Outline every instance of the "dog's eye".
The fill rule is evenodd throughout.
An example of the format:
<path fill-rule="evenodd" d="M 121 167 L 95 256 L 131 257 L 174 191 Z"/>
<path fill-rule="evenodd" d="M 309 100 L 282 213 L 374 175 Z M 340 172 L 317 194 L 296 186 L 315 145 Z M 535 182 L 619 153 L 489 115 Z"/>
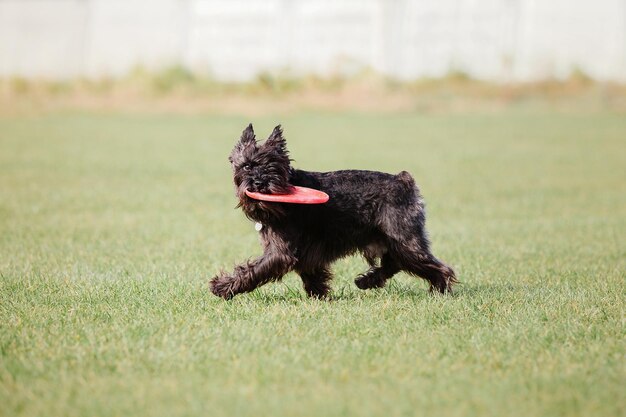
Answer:
<path fill-rule="evenodd" d="M 243 170 L 248 171 L 250 170 L 250 166 L 249 164 L 245 164 L 242 166 Z"/>

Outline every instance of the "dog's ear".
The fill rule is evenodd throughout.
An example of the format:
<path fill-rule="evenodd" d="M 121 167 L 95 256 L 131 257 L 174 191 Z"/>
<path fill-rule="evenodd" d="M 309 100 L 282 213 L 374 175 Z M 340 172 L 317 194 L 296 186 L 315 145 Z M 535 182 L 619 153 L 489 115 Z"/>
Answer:
<path fill-rule="evenodd" d="M 287 156 L 288 152 L 287 150 L 286 141 L 283 136 L 283 133 L 281 125 L 277 125 L 273 131 L 263 145 L 265 147 L 272 148 L 277 151 Z"/>
<path fill-rule="evenodd" d="M 252 143 L 252 144 L 256 143 L 254 130 L 253 129 L 252 123 L 250 123 L 247 127 L 242 133 L 240 141 L 241 144 L 248 144 Z"/>
<path fill-rule="evenodd" d="M 242 133 L 241 137 L 235 146 L 229 158 L 229 160 L 232 164 L 236 159 L 240 159 L 242 155 L 247 148 L 253 149 L 256 145 L 256 141 L 255 134 L 251 122 Z"/>

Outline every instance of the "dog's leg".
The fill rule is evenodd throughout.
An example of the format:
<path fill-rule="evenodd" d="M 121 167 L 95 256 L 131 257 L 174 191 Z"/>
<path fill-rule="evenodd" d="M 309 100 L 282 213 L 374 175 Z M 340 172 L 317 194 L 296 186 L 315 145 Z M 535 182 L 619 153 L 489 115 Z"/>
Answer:
<path fill-rule="evenodd" d="M 252 291 L 258 287 L 272 281 L 279 279 L 293 268 L 296 261 L 294 257 L 290 255 L 266 252 L 263 256 L 236 267 L 233 273 L 229 274 L 221 274 L 213 278 L 210 283 L 210 289 L 216 295 L 225 299 L 229 299 L 238 294 Z"/>
<path fill-rule="evenodd" d="M 324 298 L 327 296 L 330 289 L 328 283 L 332 278 L 332 274 L 326 267 L 308 271 L 298 271 L 298 273 L 302 279 L 305 291 L 311 297 L 320 298 Z"/>
<path fill-rule="evenodd" d="M 381 260 L 381 266 L 377 267 L 373 267 L 365 273 L 355 279 L 355 283 L 359 289 L 364 289 L 379 288 L 384 286 L 387 280 L 397 273 L 400 269 L 396 262 L 391 257 L 389 254 L 384 254 Z"/>
<path fill-rule="evenodd" d="M 430 285 L 429 291 L 431 292 L 437 291 L 443 294 L 448 293 L 452 293 L 453 286 L 457 281 L 454 271 L 448 266 L 436 258 L 431 254 L 427 262 L 420 265 L 416 272 L 420 276 L 425 278 L 429 281 Z"/>
<path fill-rule="evenodd" d="M 430 283 L 430 292 L 437 291 L 441 293 L 452 292 L 453 285 L 458 282 L 454 271 L 448 266 L 436 258 L 430 251 L 422 249 L 417 249 L 419 250 L 398 252 L 394 255 L 401 261 L 401 269 L 425 279 Z"/>

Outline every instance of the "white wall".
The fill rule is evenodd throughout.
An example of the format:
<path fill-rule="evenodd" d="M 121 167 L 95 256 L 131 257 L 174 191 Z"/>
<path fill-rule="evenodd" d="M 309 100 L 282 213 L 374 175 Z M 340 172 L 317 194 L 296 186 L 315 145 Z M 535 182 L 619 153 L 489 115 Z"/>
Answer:
<path fill-rule="evenodd" d="M 124 74 L 139 64 L 151 70 L 181 64 L 196 71 L 207 72 L 222 80 L 245 80 L 263 71 L 290 71 L 297 74 L 320 74 L 348 73 L 367 67 L 403 79 L 444 75 L 452 70 L 461 70 L 479 78 L 494 80 L 524 80 L 566 76 L 576 67 L 599 79 L 626 80 L 626 0 L 212 0 L 0 0 L 0 76 L 18 75 L 32 77 L 63 78 L 81 75 L 92 77 Z"/>

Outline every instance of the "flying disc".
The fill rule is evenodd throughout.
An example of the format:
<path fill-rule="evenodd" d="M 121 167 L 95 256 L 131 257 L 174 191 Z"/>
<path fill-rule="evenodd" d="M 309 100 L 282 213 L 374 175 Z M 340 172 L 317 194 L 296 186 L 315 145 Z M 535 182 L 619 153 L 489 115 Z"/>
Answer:
<path fill-rule="evenodd" d="M 249 191 L 247 189 L 245 192 L 247 196 L 254 199 L 263 201 L 276 202 L 300 204 L 321 204 L 327 202 L 329 198 L 328 194 L 318 190 L 305 187 L 296 186 L 292 186 L 291 192 L 287 194 L 267 194 Z"/>

